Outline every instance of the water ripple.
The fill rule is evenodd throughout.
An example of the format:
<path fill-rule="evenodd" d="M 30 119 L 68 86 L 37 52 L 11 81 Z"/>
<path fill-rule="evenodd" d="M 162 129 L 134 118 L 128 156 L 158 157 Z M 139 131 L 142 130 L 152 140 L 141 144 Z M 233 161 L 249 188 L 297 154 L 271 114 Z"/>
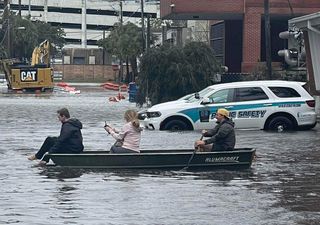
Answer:
<path fill-rule="evenodd" d="M 136 109 L 136 105 L 125 101 L 115 104 L 106 100 L 116 93 L 90 87 L 90 92 L 84 88 L 80 96 L 56 95 L 43 97 L 11 95 L 0 95 L 1 116 L 0 121 L 0 200 L 1 204 L 0 224 L 86 224 L 138 225 L 181 224 L 187 225 L 202 224 L 244 224 L 249 225 L 266 224 L 282 225 L 293 224 L 317 224 L 320 220 L 320 192 L 319 183 L 320 171 L 319 130 L 286 133 L 240 130 L 236 131 L 238 147 L 257 147 L 257 159 L 250 170 L 232 171 L 220 170 L 208 172 L 166 171 L 153 170 L 125 171 L 68 169 L 56 167 L 35 167 L 33 162 L 26 160 L 27 156 L 33 153 L 39 148 L 46 136 L 58 134 L 60 127 L 55 113 L 58 108 L 68 107 L 72 115 L 80 119 L 84 125 L 83 133 L 85 149 L 90 150 L 102 150 L 109 149 L 114 141 L 111 136 L 107 136 L 103 128 L 104 120 L 119 128 L 123 122 L 123 112 L 129 108 Z M 173 133 L 144 130 L 141 145 L 142 149 L 165 148 L 187 148 L 193 145 L 193 141 L 200 137 L 199 131 Z"/>

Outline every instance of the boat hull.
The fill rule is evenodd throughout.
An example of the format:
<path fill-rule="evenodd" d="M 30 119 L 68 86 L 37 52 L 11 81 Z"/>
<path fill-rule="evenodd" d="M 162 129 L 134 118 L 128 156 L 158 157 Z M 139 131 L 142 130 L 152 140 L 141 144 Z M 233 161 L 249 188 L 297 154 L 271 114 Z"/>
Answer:
<path fill-rule="evenodd" d="M 187 149 L 185 150 L 144 150 L 139 153 L 117 154 L 111 154 L 106 151 L 88 151 L 78 154 L 49 154 L 45 156 L 51 159 L 55 165 L 60 166 L 73 168 L 118 169 L 179 169 L 187 167 L 190 169 L 199 169 L 206 170 L 222 168 L 229 169 L 249 168 L 251 166 L 255 153 L 255 149 L 238 149 L 234 151 L 214 152 L 197 152 L 193 155 L 193 149 Z"/>

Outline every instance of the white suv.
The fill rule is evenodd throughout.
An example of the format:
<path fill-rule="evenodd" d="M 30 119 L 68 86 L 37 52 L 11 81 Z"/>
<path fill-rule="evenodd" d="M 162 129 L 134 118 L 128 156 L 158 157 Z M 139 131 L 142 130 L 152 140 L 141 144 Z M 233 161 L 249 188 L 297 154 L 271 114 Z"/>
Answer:
<path fill-rule="evenodd" d="M 159 104 L 153 106 L 146 111 L 141 113 L 140 118 L 143 118 L 142 123 L 146 128 L 161 130 L 182 130 L 209 129 L 215 127 L 215 114 L 218 108 L 225 108 L 230 111 L 230 115 L 235 123 L 235 128 L 249 128 L 271 130 L 276 130 L 311 129 L 316 125 L 315 100 L 303 87 L 304 82 L 284 81 L 246 81 L 213 85 L 206 88 L 203 95 L 194 94 L 196 95 L 184 101 L 176 101 Z"/>

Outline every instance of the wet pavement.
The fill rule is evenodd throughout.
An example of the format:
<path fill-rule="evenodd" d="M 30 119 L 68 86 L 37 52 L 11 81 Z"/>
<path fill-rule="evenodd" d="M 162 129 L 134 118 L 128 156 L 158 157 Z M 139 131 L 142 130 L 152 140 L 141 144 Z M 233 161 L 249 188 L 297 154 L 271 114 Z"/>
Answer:
<path fill-rule="evenodd" d="M 231 171 L 221 170 L 206 172 L 161 171 L 155 170 L 123 171 L 67 169 L 51 167 L 35 167 L 35 162 L 27 161 L 27 156 L 33 153 L 39 148 L 46 136 L 59 134 L 60 125 L 56 117 L 56 110 L 62 107 L 68 107 L 72 115 L 84 123 L 83 136 L 86 150 L 107 150 L 115 141 L 103 130 L 104 120 L 119 128 L 123 123 L 123 112 L 129 108 L 137 109 L 135 104 L 124 101 L 117 103 L 111 102 L 107 99 L 117 93 L 90 86 L 79 86 L 82 92 L 80 95 L 71 95 L 64 93 L 45 96 L 0 94 L 0 203 L 0 224 L 98 224 L 129 224 L 135 225 L 166 224 L 171 225 L 182 224 L 186 225 L 201 224 L 238 224 L 255 225 L 259 224 L 278 225 L 295 224 L 312 225 L 320 224 L 320 188 L 319 184 L 320 172 L 320 125 L 310 131 L 275 133 L 252 130 L 237 130 L 237 147 L 256 147 L 258 156 L 251 169 L 240 171 Z M 189 148 L 200 135 L 199 131 L 173 133 L 145 130 L 142 135 L 141 149 L 167 148 Z"/>

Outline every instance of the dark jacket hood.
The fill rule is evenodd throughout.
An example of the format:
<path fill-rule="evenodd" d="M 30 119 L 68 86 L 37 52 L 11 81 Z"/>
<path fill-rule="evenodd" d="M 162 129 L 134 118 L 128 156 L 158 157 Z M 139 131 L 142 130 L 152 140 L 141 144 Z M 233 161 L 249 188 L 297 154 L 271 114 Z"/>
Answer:
<path fill-rule="evenodd" d="M 82 124 L 79 120 L 75 118 L 72 118 L 68 120 L 64 123 L 68 123 L 80 129 L 82 129 Z"/>
<path fill-rule="evenodd" d="M 230 124 L 233 128 L 235 124 L 234 123 L 232 120 L 233 119 L 225 119 L 221 122 L 216 121 L 218 122 L 216 123 L 222 125 L 223 123 Z"/>
<path fill-rule="evenodd" d="M 230 124 L 233 128 L 235 124 L 234 123 L 231 119 L 226 119 L 222 122 L 229 124 Z"/>

